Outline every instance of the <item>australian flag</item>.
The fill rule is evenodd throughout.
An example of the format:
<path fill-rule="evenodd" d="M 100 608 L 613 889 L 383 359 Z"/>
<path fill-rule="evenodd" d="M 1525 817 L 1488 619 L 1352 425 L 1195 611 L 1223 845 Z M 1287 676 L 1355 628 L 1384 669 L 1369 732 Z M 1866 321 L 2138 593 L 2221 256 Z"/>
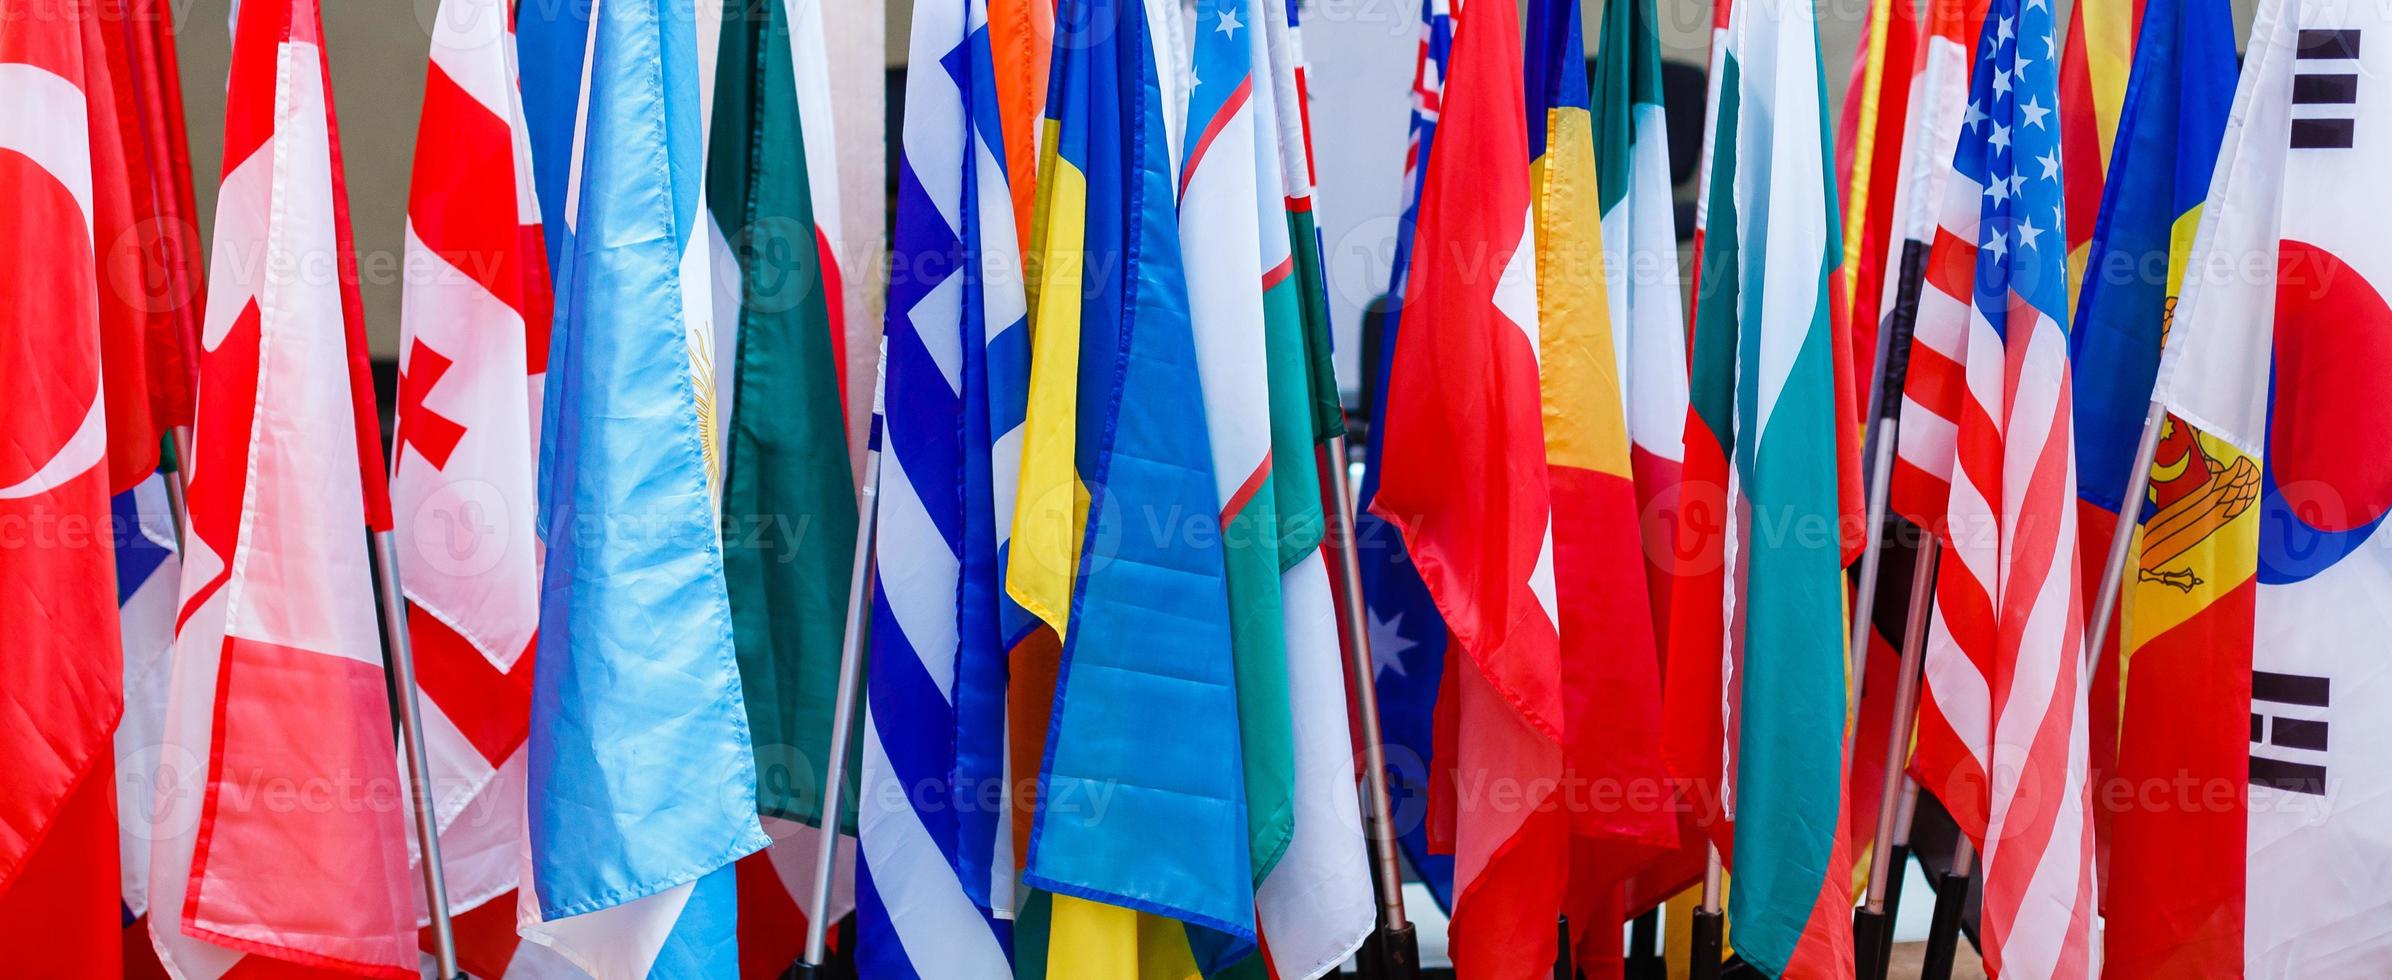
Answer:
<path fill-rule="evenodd" d="M 1450 9 L 1445 0 L 1421 0 L 1421 30 L 1406 169 L 1405 210 L 1400 219 L 1389 297 L 1368 390 L 1375 392 L 1356 517 L 1357 553 L 1368 613 L 1368 630 L 1385 746 L 1392 814 L 1405 856 L 1442 907 L 1451 908 L 1453 857 L 1429 854 L 1426 823 L 1434 712 L 1448 639 L 1447 628 L 1405 551 L 1400 533 L 1369 510 L 1377 490 L 1388 371 L 1395 346 L 1402 289 L 1406 279 L 1420 185 L 1436 127 L 1452 33 Z"/>

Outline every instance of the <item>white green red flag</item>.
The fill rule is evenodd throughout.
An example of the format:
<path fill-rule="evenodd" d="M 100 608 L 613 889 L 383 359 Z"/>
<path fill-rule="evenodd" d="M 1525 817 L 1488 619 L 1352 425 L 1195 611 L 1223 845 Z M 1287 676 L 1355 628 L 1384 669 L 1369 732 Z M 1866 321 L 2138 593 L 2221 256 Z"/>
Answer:
<path fill-rule="evenodd" d="M 1850 971 L 1850 873 L 1844 838 L 1845 599 L 1843 571 L 1852 509 L 1849 380 L 1832 290 L 1843 253 L 1813 7 L 1796 0 L 1736 4 L 1714 74 L 1719 89 L 1707 179 L 1704 234 L 1693 343 L 1678 556 L 1684 572 L 1673 586 L 1664 751 L 1674 776 L 1692 785 L 1710 836 L 1727 858 L 1735 883 L 1728 897 L 1737 953 L 1769 975 L 1823 975 Z"/>

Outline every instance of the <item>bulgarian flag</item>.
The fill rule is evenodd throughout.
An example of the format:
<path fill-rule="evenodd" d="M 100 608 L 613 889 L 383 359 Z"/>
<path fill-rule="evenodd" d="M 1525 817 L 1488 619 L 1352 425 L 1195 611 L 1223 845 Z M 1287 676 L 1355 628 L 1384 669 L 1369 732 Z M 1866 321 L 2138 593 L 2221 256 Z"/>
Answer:
<path fill-rule="evenodd" d="M 1715 75 L 1720 92 L 1708 186 L 1708 220 L 1694 341 L 1681 546 L 1694 571 L 1675 585 L 1668 684 L 1668 757 L 1673 771 L 1740 828 L 1729 850 L 1725 824 L 1712 824 L 1735 877 L 1729 912 L 1739 954 L 1769 975 L 1832 975 L 1851 971 L 1849 861 L 1841 831 L 1845 709 L 1844 547 L 1850 424 L 1831 291 L 1843 251 L 1827 161 L 1831 152 L 1811 4 L 1738 4 Z"/>

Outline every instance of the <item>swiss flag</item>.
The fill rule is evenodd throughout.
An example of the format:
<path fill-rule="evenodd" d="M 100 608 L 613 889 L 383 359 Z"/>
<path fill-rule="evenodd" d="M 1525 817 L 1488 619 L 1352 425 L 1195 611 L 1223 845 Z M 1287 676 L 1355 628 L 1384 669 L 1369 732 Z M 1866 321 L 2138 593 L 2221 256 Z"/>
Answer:
<path fill-rule="evenodd" d="M 1564 770 L 1561 659 L 1555 605 L 1551 500 L 1541 400 L 1535 261 L 1519 21 L 1510 3 L 1477 3 L 1460 16 L 1442 116 L 1419 205 L 1414 258 L 1389 378 L 1379 490 L 1371 509 L 1401 529 L 1408 549 L 1453 635 L 1437 709 L 1429 831 L 1433 846 L 1456 854 L 1451 954 L 1459 973 L 1476 978 L 1549 976 L 1568 870 L 1568 819 L 1552 798 Z"/>

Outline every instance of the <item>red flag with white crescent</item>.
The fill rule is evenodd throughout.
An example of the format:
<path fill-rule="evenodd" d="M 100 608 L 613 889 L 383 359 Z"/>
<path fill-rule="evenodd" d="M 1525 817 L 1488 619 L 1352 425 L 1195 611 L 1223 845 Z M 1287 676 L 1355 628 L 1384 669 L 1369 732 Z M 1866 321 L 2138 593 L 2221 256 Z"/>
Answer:
<path fill-rule="evenodd" d="M 107 401 L 103 383 L 104 300 L 98 262 L 106 228 L 124 223 L 129 204 L 106 177 L 120 163 L 112 152 L 114 113 L 93 6 L 7 0 L 0 9 L 0 186 L 10 217 L 0 223 L 0 389 L 8 392 L 8 409 L 0 415 L 0 621 L 12 628 L 8 652 L 0 658 L 0 948 L 11 950 L 10 970 L 32 975 L 94 975 L 118 970 L 115 912 L 117 887 L 110 738 L 123 706 L 112 541 L 108 534 Z"/>

